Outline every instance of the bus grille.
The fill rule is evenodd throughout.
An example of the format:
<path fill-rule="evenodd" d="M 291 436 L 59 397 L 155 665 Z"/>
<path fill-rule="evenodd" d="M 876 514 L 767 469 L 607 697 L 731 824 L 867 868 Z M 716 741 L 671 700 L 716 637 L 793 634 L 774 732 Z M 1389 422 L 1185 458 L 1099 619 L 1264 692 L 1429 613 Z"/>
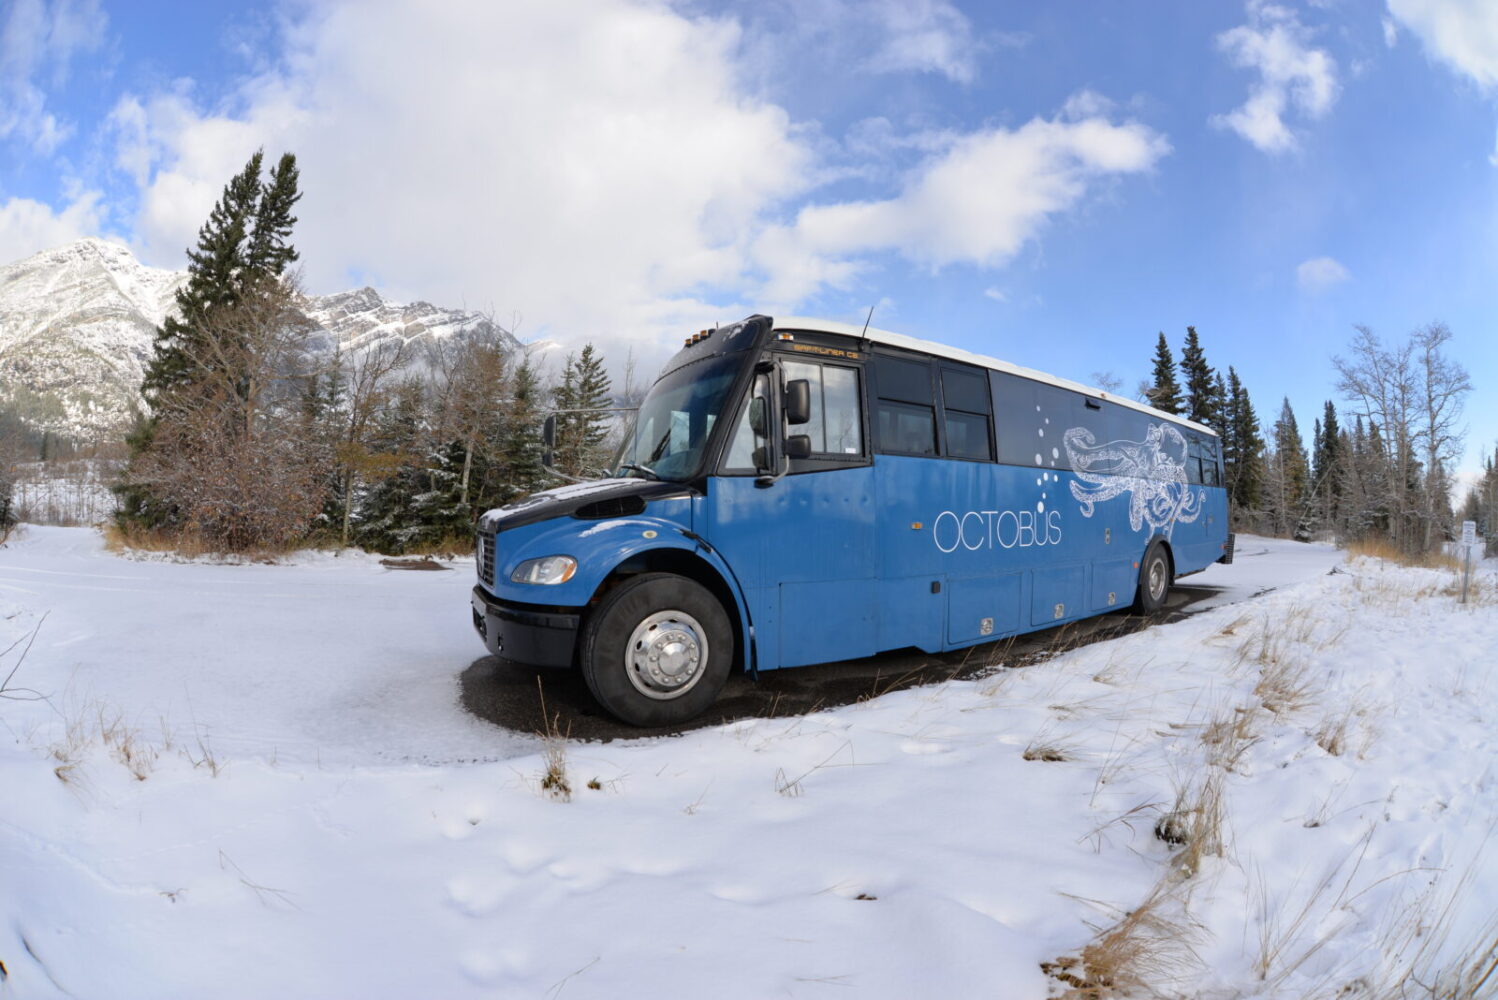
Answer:
<path fill-rule="evenodd" d="M 490 587 L 494 586 L 495 534 L 484 532 L 479 532 L 476 556 L 479 580 Z"/>

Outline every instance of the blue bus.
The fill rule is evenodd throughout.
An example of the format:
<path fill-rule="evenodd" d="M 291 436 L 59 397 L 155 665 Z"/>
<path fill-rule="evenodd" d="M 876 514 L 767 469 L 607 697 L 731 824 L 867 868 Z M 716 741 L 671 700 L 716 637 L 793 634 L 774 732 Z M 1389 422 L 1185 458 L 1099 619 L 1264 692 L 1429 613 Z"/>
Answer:
<path fill-rule="evenodd" d="M 1219 441 L 1212 429 L 1123 398 L 997 360 L 901 335 L 833 322 L 757 316 L 689 337 L 645 397 L 606 479 L 556 488 L 484 514 L 477 526 L 478 583 L 472 592 L 473 623 L 491 653 L 519 663 L 578 668 L 601 707 L 625 722 L 648 727 L 678 723 L 707 711 L 733 669 L 756 672 L 864 657 L 905 647 L 935 653 L 1046 628 L 1130 605 L 1145 615 L 1161 609 L 1173 579 L 1233 557 Z"/>

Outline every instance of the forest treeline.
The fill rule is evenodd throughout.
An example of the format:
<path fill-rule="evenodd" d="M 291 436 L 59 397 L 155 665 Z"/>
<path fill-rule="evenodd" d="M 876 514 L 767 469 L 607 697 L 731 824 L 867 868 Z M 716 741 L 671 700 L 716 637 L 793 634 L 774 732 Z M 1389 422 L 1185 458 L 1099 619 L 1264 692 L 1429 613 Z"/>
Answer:
<path fill-rule="evenodd" d="M 595 410 L 638 402 L 630 366 L 617 393 L 601 355 L 590 345 L 567 357 L 558 376 L 548 381 L 502 332 L 387 342 L 342 354 L 316 345 L 295 275 L 294 207 L 301 196 L 295 155 L 288 153 L 268 168 L 259 151 L 226 186 L 189 253 L 188 279 L 176 295 L 177 311 L 158 329 L 141 391 L 147 407 L 128 438 L 128 458 L 116 487 L 118 528 L 129 538 L 234 552 L 308 545 L 355 545 L 394 554 L 465 546 L 477 514 L 560 482 L 543 468 L 539 427 L 546 412 L 559 412 L 554 469 L 587 477 L 605 465 L 617 425 Z M 1453 335 L 1443 324 L 1430 324 L 1391 344 L 1362 326 L 1334 362 L 1342 411 L 1328 398 L 1306 438 L 1287 397 L 1271 420 L 1261 419 L 1235 367 L 1213 368 L 1195 327 L 1188 327 L 1177 359 L 1164 333 L 1158 333 L 1149 377 L 1136 388 L 1139 399 L 1212 428 L 1219 433 L 1235 529 L 1292 538 L 1381 539 L 1411 555 L 1432 551 L 1453 536 L 1459 519 L 1477 520 L 1493 553 L 1498 526 L 1498 449 L 1485 461 L 1482 480 L 1457 499 L 1452 474 L 1464 446 L 1461 413 L 1472 387 L 1466 370 L 1447 353 Z M 68 444 L 15 427 L 8 436 L 42 459 L 76 454 Z M 0 461 L 0 534 L 14 521 L 8 465 Z M 1097 375 L 1099 383 L 1117 393 L 1119 380 Z"/>
<path fill-rule="evenodd" d="M 1463 450 L 1465 428 L 1460 419 L 1472 386 L 1467 371 L 1446 351 L 1453 334 L 1444 324 L 1432 323 L 1391 344 L 1361 325 L 1343 353 L 1333 358 L 1339 393 L 1347 408 L 1340 414 L 1330 398 L 1313 420 L 1309 448 L 1288 398 L 1284 398 L 1272 423 L 1262 424 L 1248 393 L 1232 364 L 1225 374 L 1209 365 L 1196 328 L 1188 326 L 1178 362 L 1163 332 L 1158 334 L 1150 379 L 1139 387 L 1139 396 L 1163 411 L 1187 417 L 1218 431 L 1233 519 L 1236 530 L 1306 540 L 1323 535 L 1342 543 L 1378 539 L 1411 556 L 1432 552 L 1455 536 L 1458 519 L 1476 520 L 1494 552 L 1491 528 L 1498 526 L 1498 453 L 1486 460 L 1484 476 L 1455 504 L 1453 470 Z"/>
<path fill-rule="evenodd" d="M 299 193 L 296 159 L 288 152 L 266 174 L 260 152 L 228 184 L 189 253 L 188 279 L 176 294 L 176 312 L 157 332 L 142 389 L 148 409 L 129 436 L 129 458 L 118 486 L 118 525 L 129 540 L 150 536 L 219 551 L 281 549 L 303 544 L 359 545 L 386 554 L 468 545 L 476 515 L 557 482 L 542 466 L 541 415 L 549 409 L 588 410 L 609 406 L 613 393 L 602 357 L 590 346 L 566 360 L 557 384 L 547 386 L 526 358 L 513 355 L 502 334 L 467 333 L 442 339 L 394 340 L 346 353 L 317 350 L 291 265 L 299 258 L 290 240 Z M 574 412 L 560 420 L 554 467 L 574 475 L 603 464 L 608 422 L 605 415 Z"/>

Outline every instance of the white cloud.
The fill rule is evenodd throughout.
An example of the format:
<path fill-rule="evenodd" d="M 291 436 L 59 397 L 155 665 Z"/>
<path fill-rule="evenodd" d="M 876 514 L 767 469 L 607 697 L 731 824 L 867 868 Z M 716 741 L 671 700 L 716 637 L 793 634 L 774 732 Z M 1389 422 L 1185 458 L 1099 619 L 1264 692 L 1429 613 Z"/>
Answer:
<path fill-rule="evenodd" d="M 1320 257 L 1304 261 L 1297 267 L 1297 280 L 1300 287 L 1307 292 L 1319 292 L 1350 279 L 1350 273 L 1344 265 L 1331 257 Z"/>
<path fill-rule="evenodd" d="M 689 17 L 663 4 L 610 0 L 448 3 L 419 9 L 400 0 L 330 0 L 290 28 L 274 69 L 249 82 L 220 110 L 204 110 L 186 82 L 164 93 L 129 95 L 117 102 L 109 122 L 116 167 L 140 186 L 133 242 L 150 263 L 177 267 L 225 182 L 256 148 L 297 153 L 304 195 L 295 236 L 310 291 L 329 292 L 365 281 L 396 297 L 493 310 L 502 323 L 519 314 L 521 336 L 631 343 L 642 357 L 679 341 L 681 330 L 769 305 L 796 306 L 823 289 L 849 287 L 878 254 L 892 251 L 924 265 L 1001 266 L 1050 219 L 1072 207 L 1108 177 L 1146 170 L 1170 148 L 1162 136 L 1137 123 L 1113 124 L 1095 94 L 1072 102 L 1067 117 L 967 134 L 931 131 L 903 135 L 877 118 L 860 127 L 848 145 L 866 147 L 851 164 L 823 162 L 821 135 L 752 93 L 739 75 L 744 55 L 735 21 Z M 833 176 L 895 187 L 894 196 L 793 210 L 818 184 Z M 890 182 L 891 150 L 920 163 L 907 177 Z"/>
<path fill-rule="evenodd" d="M 1398 28 L 1396 23 L 1392 18 L 1386 17 L 1381 19 L 1384 40 L 1386 47 L 1391 49 L 1396 46 L 1398 39 Z"/>
<path fill-rule="evenodd" d="M 103 223 L 98 192 L 82 192 L 59 212 L 40 202 L 23 198 L 12 198 L 0 204 L 0 262 L 9 262 L 28 256 L 41 250 L 74 241 L 83 237 L 100 235 Z"/>
<path fill-rule="evenodd" d="M 901 193 L 891 199 L 814 205 L 802 209 L 792 226 L 770 229 L 755 249 L 771 276 L 764 294 L 772 301 L 794 301 L 814 292 L 820 284 L 844 285 L 861 269 L 857 257 L 888 250 L 932 269 L 956 262 L 991 268 L 1004 264 L 1053 216 L 1074 206 L 1093 184 L 1109 175 L 1146 171 L 1171 149 L 1165 138 L 1137 122 L 1116 125 L 1102 117 L 1072 121 L 1035 119 L 1015 130 L 993 128 L 952 139 L 948 148 L 925 162 L 908 177 Z"/>
<path fill-rule="evenodd" d="M 957 82 L 970 83 L 976 78 L 979 49 L 971 24 L 963 13 L 946 0 L 879 0 L 860 9 L 875 19 L 883 31 L 883 43 L 868 64 L 875 71 L 911 71 L 939 73 Z"/>
<path fill-rule="evenodd" d="M 1008 303 L 1008 295 L 1003 291 L 995 287 L 989 287 L 984 290 L 984 296 L 994 301 L 1001 303 Z"/>
<path fill-rule="evenodd" d="M 522 334 L 537 335 L 539 322 L 600 337 L 701 312 L 695 289 L 741 285 L 742 244 L 762 213 L 802 190 L 810 159 L 782 110 L 745 95 L 733 74 L 737 26 L 722 20 L 682 18 L 663 6 L 591 0 L 571 4 L 470 2 L 421 7 L 395 1 L 350 2 L 329 4 L 292 32 L 281 71 L 258 78 L 241 94 L 242 115 L 203 114 L 184 91 L 120 101 L 113 116 L 118 164 L 145 181 L 137 223 L 138 241 L 156 262 L 176 265 L 227 179 L 256 147 L 297 153 L 304 191 L 296 237 L 311 288 L 327 292 L 365 279 L 395 294 L 526 317 Z"/>
<path fill-rule="evenodd" d="M 47 110 L 46 88 L 60 86 L 66 81 L 74 55 L 97 50 L 103 43 L 107 19 L 96 0 L 13 0 L 0 28 L 0 141 L 15 136 L 30 144 L 40 155 L 49 155 L 74 132 L 72 126 Z"/>
<path fill-rule="evenodd" d="M 1486 88 L 1498 88 L 1498 5 L 1490 0 L 1388 0 L 1389 13 L 1420 39 L 1429 54 Z"/>
<path fill-rule="evenodd" d="M 1284 120 L 1292 111 L 1312 120 L 1326 115 L 1336 101 L 1338 90 L 1336 63 L 1326 50 L 1309 47 L 1311 32 L 1300 24 L 1293 10 L 1253 0 L 1247 6 L 1250 22 L 1217 35 L 1217 46 L 1239 67 L 1256 71 L 1260 75 L 1242 106 L 1227 114 L 1211 116 L 1212 124 L 1232 129 L 1263 152 L 1278 153 L 1294 149 L 1298 140 Z"/>

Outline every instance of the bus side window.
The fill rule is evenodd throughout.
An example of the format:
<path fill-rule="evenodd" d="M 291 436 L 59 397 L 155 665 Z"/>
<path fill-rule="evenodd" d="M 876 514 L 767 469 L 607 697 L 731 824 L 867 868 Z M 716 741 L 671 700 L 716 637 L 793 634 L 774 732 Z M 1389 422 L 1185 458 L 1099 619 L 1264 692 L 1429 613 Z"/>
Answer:
<path fill-rule="evenodd" d="M 1202 479 L 1205 485 L 1214 487 L 1220 486 L 1218 456 L 1219 442 L 1215 439 L 1209 439 L 1204 443 Z"/>
<path fill-rule="evenodd" d="M 882 453 L 928 456 L 937 455 L 935 408 L 930 365 L 922 361 L 877 354 L 873 360 L 878 397 L 875 403 L 875 428 L 877 448 Z"/>
<path fill-rule="evenodd" d="M 978 372 L 942 366 L 941 372 L 943 395 L 943 426 L 946 438 L 946 454 L 950 457 L 986 461 L 993 461 L 992 442 L 988 380 Z"/>
<path fill-rule="evenodd" d="M 752 474 L 758 469 L 766 466 L 764 450 L 767 442 L 765 437 L 755 431 L 751 425 L 749 416 L 751 401 L 756 398 L 763 400 L 768 413 L 768 378 L 764 375 L 756 375 L 751 390 L 740 410 L 728 451 L 723 463 L 724 470 L 742 474 Z"/>
<path fill-rule="evenodd" d="M 1187 464 L 1188 481 L 1193 485 L 1219 486 L 1217 455 L 1217 443 L 1215 439 L 1192 434 L 1189 440 L 1189 448 Z"/>
<path fill-rule="evenodd" d="M 786 361 L 783 366 L 785 383 L 800 379 L 808 380 L 810 391 L 810 418 L 806 425 L 789 429 L 790 433 L 804 433 L 810 437 L 812 454 L 855 456 L 863 454 L 861 412 L 857 370 L 846 367 L 805 361 Z"/>

